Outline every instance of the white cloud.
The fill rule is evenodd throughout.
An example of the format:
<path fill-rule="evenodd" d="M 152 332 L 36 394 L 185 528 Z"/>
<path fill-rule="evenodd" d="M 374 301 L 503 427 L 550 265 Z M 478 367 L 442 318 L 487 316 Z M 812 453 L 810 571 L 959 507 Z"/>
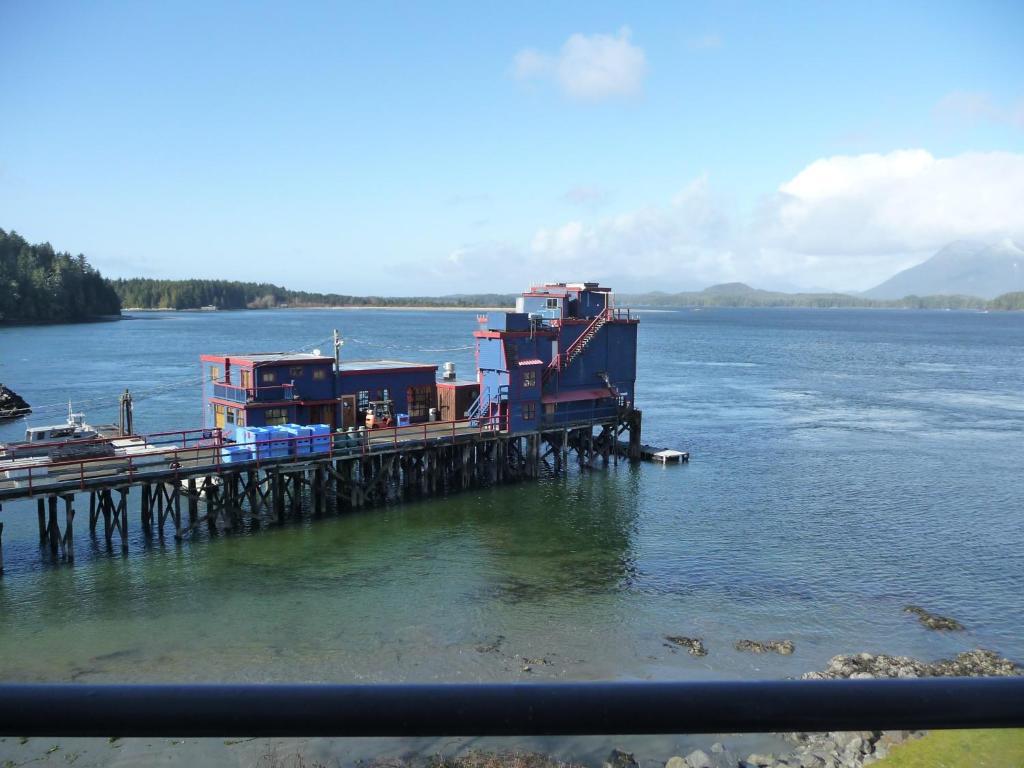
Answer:
<path fill-rule="evenodd" d="M 955 239 L 993 240 L 1004 237 L 1024 238 L 1024 155 L 1003 152 L 967 153 L 949 158 L 936 158 L 923 149 L 895 151 L 884 155 L 839 156 L 816 161 L 780 187 L 778 193 L 766 201 L 759 218 L 759 240 L 765 245 L 814 256 L 869 256 L 913 253 L 934 250 Z"/>
<path fill-rule="evenodd" d="M 749 217 L 738 217 L 712 190 L 706 175 L 692 182 L 667 205 L 650 207 L 585 224 L 579 221 L 539 230 L 532 239 L 530 258 L 602 273 L 598 276 L 625 274 L 643 279 L 651 287 L 666 283 L 674 287 L 737 280 L 765 286 L 826 286 L 836 289 L 867 288 L 931 254 L 954 239 L 971 239 L 991 242 L 1005 237 L 1024 242 L 1024 155 L 1002 152 L 965 154 L 949 158 L 936 158 L 923 149 L 818 159 L 779 186 Z"/>
<path fill-rule="evenodd" d="M 812 162 L 766 196 L 752 214 L 740 214 L 716 192 L 706 174 L 693 180 L 668 202 L 592 219 L 582 217 L 538 228 L 525 244 L 478 243 L 464 247 L 451 255 L 451 264 L 465 274 L 464 264 L 486 262 L 496 283 L 511 289 L 536 279 L 600 279 L 622 290 L 678 290 L 737 280 L 760 287 L 850 290 L 869 288 L 909 265 L 923 260 L 953 240 L 968 239 L 992 242 L 1008 237 L 1024 243 L 1024 155 L 1004 152 L 970 153 L 939 159 L 921 148 L 880 154 L 829 157 Z"/>
<path fill-rule="evenodd" d="M 606 218 L 589 225 L 577 220 L 560 226 L 540 229 L 532 238 L 528 259 L 538 264 L 558 264 L 563 273 L 585 274 L 596 278 L 607 279 L 626 275 L 650 281 L 668 277 L 678 286 L 680 280 L 691 286 L 719 280 L 724 275 L 732 276 L 734 226 L 724 204 L 713 195 L 705 175 L 692 182 L 666 206 L 655 206 Z"/>
<path fill-rule="evenodd" d="M 600 101 L 608 98 L 633 96 L 641 92 L 647 69 L 647 62 L 644 50 L 630 41 L 631 31 L 624 26 L 616 35 L 600 34 L 586 35 L 578 33 L 570 36 L 557 54 L 548 54 L 532 49 L 521 50 L 514 58 L 513 71 L 519 80 L 553 80 L 569 97 L 582 101 Z"/>

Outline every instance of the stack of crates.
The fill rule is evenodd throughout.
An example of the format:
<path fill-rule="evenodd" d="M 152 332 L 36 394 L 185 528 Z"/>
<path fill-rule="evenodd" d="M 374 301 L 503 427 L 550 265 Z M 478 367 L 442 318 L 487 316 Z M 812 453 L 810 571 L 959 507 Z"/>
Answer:
<path fill-rule="evenodd" d="M 261 460 L 271 458 L 271 448 L 269 441 L 271 438 L 271 434 L 268 429 L 260 427 L 238 427 L 236 430 L 236 444 L 247 447 L 250 451 L 254 452 L 256 457 Z"/>
<path fill-rule="evenodd" d="M 224 463 L 234 463 L 250 461 L 253 459 L 253 446 L 248 444 L 227 444 L 222 447 L 221 452 L 221 458 Z"/>
<path fill-rule="evenodd" d="M 307 427 L 312 437 L 311 442 L 311 453 L 323 453 L 331 451 L 331 427 L 326 424 L 315 424 Z"/>
<path fill-rule="evenodd" d="M 287 432 L 289 437 L 293 438 L 289 446 L 291 455 L 308 455 L 311 451 L 311 427 L 296 424 L 285 424 L 280 428 Z"/>
<path fill-rule="evenodd" d="M 269 458 L 281 458 L 288 457 L 291 452 L 291 447 L 293 444 L 290 440 L 293 436 L 284 426 L 270 426 L 265 428 L 269 435 L 270 444 L 269 447 Z"/>

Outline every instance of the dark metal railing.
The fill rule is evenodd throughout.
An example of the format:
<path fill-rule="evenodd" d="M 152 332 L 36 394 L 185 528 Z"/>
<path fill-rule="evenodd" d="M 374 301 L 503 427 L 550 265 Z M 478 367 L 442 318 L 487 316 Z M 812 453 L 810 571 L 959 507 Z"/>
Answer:
<path fill-rule="evenodd" d="M 440 685 L 0 685 L 0 735 L 192 737 L 263 736 L 488 736 L 715 733 L 1024 727 L 1024 677 L 742 682 L 609 683 Z"/>

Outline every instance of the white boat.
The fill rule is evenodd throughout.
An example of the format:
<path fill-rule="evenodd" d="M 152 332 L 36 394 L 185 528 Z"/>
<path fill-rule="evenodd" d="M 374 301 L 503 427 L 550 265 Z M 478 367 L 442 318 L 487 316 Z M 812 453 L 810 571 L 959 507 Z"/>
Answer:
<path fill-rule="evenodd" d="M 63 424 L 32 427 L 26 429 L 24 441 L 17 441 L 0 446 L 0 458 L 16 459 L 30 457 L 49 457 L 55 461 L 76 458 L 113 455 L 113 447 L 99 441 L 103 436 L 99 430 L 86 423 L 84 414 L 74 412 L 69 401 L 67 421 Z"/>

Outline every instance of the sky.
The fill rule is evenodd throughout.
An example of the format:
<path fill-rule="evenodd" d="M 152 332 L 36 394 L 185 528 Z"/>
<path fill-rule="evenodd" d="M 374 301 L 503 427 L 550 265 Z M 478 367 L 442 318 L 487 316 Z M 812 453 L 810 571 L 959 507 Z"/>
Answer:
<path fill-rule="evenodd" d="M 51 2 L 47 0 L 0 0 L 0 228 L 88 257 L 106 276 L 256 280 L 329 293 L 403 295 L 516 291 L 541 280 L 599 280 L 620 290 L 689 290 L 731 280 L 774 289 L 865 290 L 956 239 L 1024 240 L 1024 2 L 909 2 L 467 3 Z"/>

